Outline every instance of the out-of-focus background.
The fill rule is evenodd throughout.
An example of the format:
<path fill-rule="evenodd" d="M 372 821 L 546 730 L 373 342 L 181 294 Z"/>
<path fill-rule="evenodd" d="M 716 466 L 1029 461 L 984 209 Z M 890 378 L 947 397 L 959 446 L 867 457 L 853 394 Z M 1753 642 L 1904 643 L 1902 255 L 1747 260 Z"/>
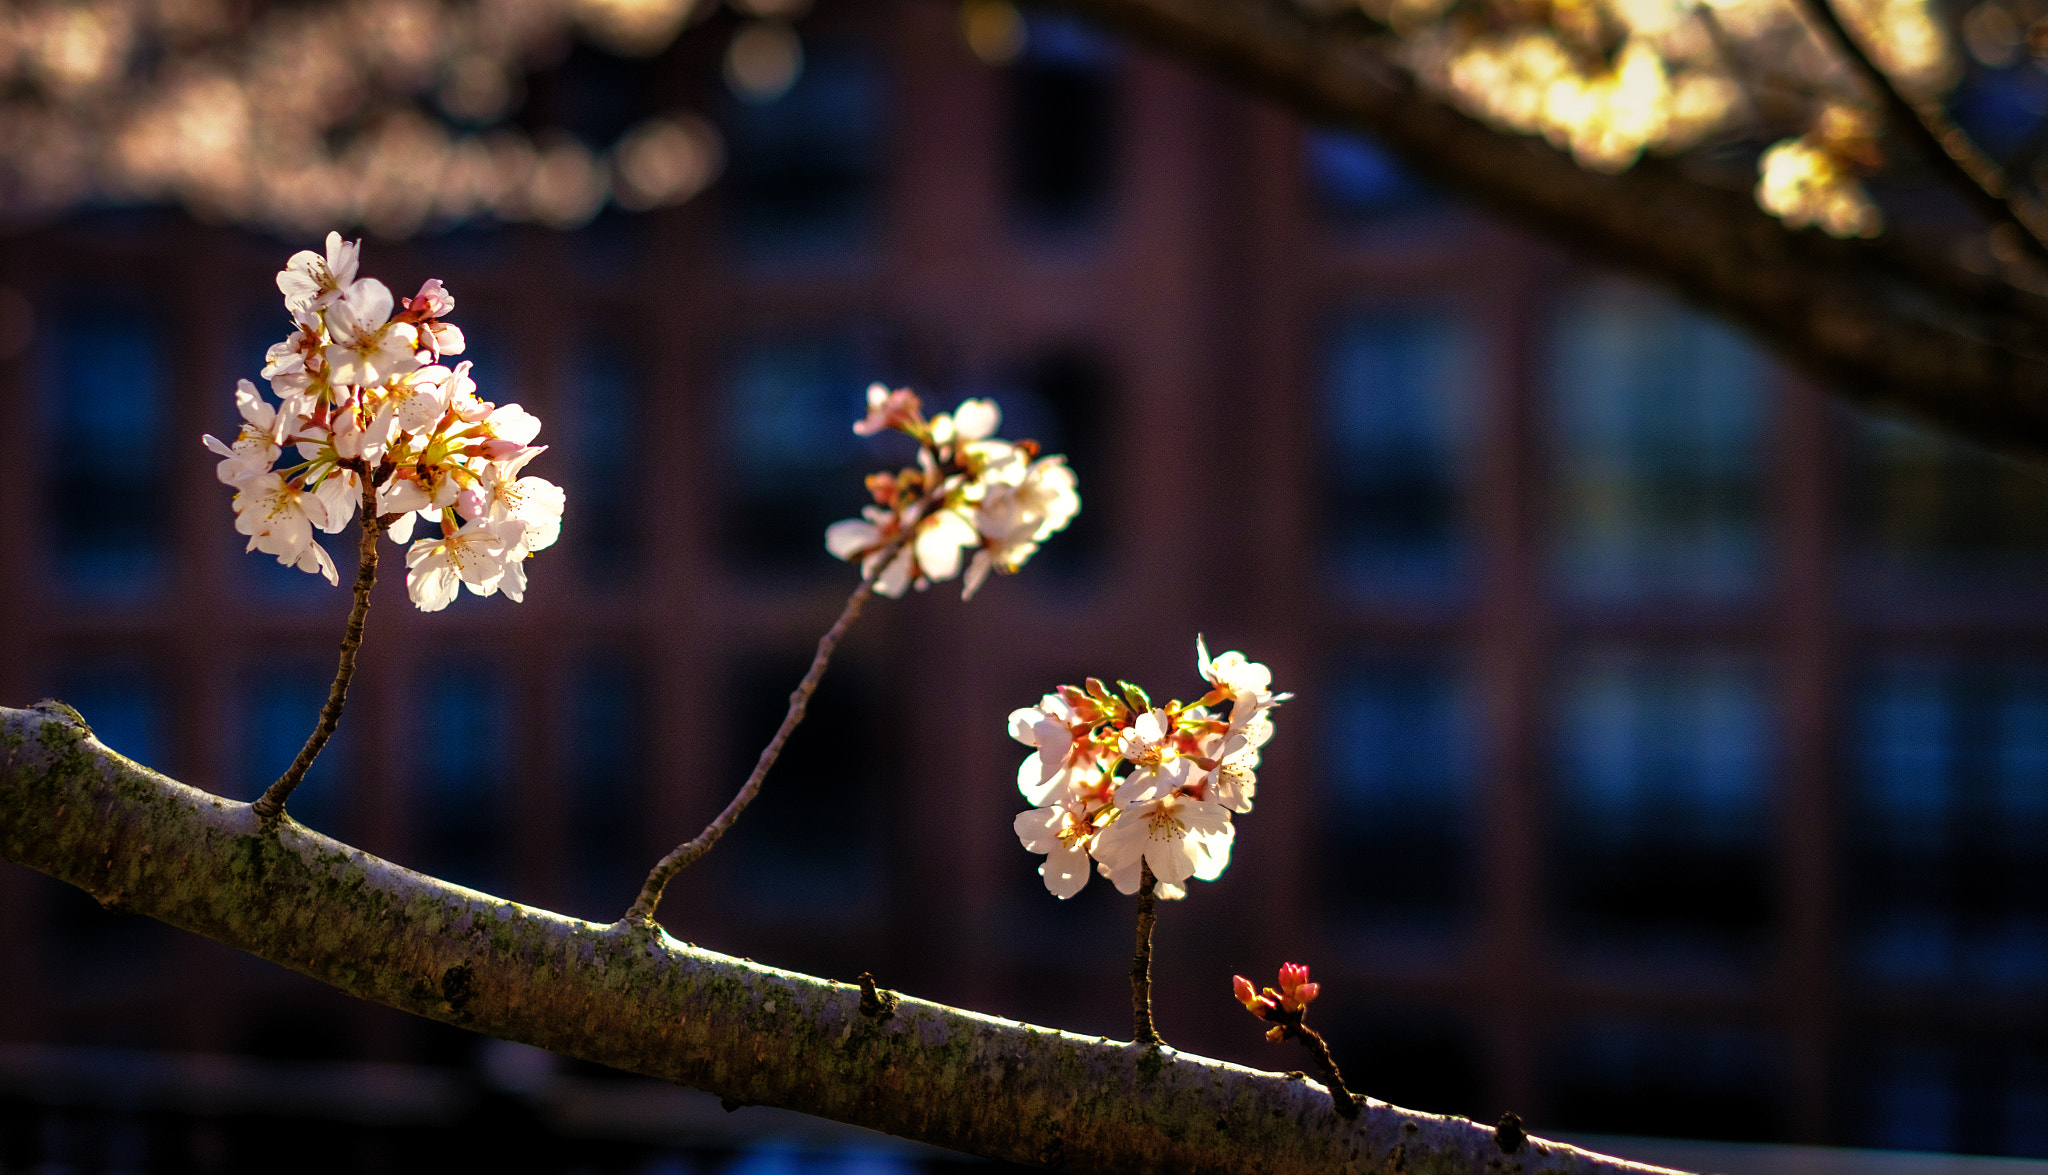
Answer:
<path fill-rule="evenodd" d="M 2048 1157 L 2048 474 L 1849 413 L 1713 320 L 1508 230 L 1410 177 L 1368 141 L 1301 122 L 1066 17 L 982 2 L 831 0 L 814 11 L 709 12 L 652 58 L 566 41 L 483 98 L 447 91 L 522 134 L 531 201 L 498 217 L 372 208 L 362 268 L 404 294 L 432 275 L 451 286 L 483 395 L 537 411 L 551 450 L 529 469 L 568 488 L 563 541 L 531 562 L 531 594 L 415 613 L 389 554 L 348 716 L 292 807 L 300 820 L 399 862 L 517 899 L 608 922 L 626 908 L 648 863 L 715 813 L 743 776 L 854 575 L 823 551 L 823 527 L 861 505 L 860 475 L 898 457 L 849 433 L 870 380 L 915 386 L 938 409 L 980 395 L 1078 470 L 1085 511 L 1015 579 L 870 607 L 756 806 L 665 903 L 672 932 L 718 950 L 1092 1034 L 1127 1035 L 1131 903 L 1099 879 L 1070 903 L 1050 898 L 1016 839 L 1010 710 L 1090 672 L 1192 697 L 1195 634 L 1271 664 L 1287 704 L 1229 873 L 1160 912 L 1156 1010 L 1173 1045 L 1272 1069 L 1301 1065 L 1231 1002 L 1228 978 L 1308 961 L 1325 988 L 1315 1013 L 1356 1088 L 1412 1108 L 1493 1118 L 1512 1108 L 1537 1131 Z M 347 591 L 243 552 L 200 434 L 233 432 L 232 388 L 288 330 L 271 275 L 324 228 L 242 229 L 135 198 L 95 197 L 0 237 L 0 700 L 66 699 L 114 749 L 219 794 L 252 799 L 304 740 L 331 677 Z M 0 1171 L 912 1171 L 937 1158 L 755 1109 L 739 1111 L 382 1010 L 9 866 L 0 869 Z M 1792 1151 L 1697 1151 L 1732 1172 Z M 328 540 L 348 582 L 354 532 Z"/>

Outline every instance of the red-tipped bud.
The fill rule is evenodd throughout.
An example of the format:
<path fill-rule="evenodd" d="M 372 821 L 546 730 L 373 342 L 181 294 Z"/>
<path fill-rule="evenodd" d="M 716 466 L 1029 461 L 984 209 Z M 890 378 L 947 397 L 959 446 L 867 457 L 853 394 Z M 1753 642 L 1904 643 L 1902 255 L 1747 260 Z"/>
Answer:
<path fill-rule="evenodd" d="M 1243 976 L 1234 975 L 1232 980 L 1235 998 L 1249 1010 L 1257 1015 L 1259 999 L 1255 986 Z"/>
<path fill-rule="evenodd" d="M 1280 968 L 1279 975 L 1281 994 L 1281 1006 L 1290 1011 L 1301 1011 L 1316 998 L 1319 992 L 1319 984 L 1309 982 L 1309 969 L 1307 965 L 1287 963 Z"/>
<path fill-rule="evenodd" d="M 1270 1042 L 1278 1042 L 1284 1037 L 1285 1031 L 1282 1026 L 1276 1026 L 1269 1028 L 1265 1034 L 1266 1039 Z"/>

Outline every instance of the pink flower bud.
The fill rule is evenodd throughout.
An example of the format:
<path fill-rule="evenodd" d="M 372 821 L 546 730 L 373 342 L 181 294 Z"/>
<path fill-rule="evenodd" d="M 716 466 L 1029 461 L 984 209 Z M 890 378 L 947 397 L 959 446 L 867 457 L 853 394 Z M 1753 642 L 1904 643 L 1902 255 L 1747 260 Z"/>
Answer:
<path fill-rule="evenodd" d="M 1232 981 L 1235 998 L 1249 1010 L 1257 1013 L 1259 1000 L 1256 989 L 1250 981 L 1242 976 L 1234 975 Z"/>

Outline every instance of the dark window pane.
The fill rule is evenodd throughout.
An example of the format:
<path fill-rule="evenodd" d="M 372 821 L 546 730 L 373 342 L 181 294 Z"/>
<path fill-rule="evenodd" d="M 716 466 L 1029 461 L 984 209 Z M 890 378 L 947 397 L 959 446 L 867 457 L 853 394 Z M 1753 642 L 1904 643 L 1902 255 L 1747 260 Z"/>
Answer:
<path fill-rule="evenodd" d="M 1952 1048 L 1924 1043 L 1874 1048 L 1853 1067 L 1858 1116 L 1854 1141 L 1859 1145 L 1901 1150 L 1948 1151 L 1959 1149 L 1963 1094 L 1958 1081 L 1959 1059 Z"/>
<path fill-rule="evenodd" d="M 491 667 L 473 663 L 441 668 L 426 682 L 413 745 L 415 768 L 410 796 L 422 870 L 440 878 L 489 892 L 502 893 L 509 809 L 510 722 L 506 713 L 506 692 Z"/>
<path fill-rule="evenodd" d="M 1555 807 L 1557 896 L 1565 926 L 1599 945 L 1635 949 L 1747 952 L 1761 947 L 1770 916 L 1766 813 L 1771 754 L 1770 715 L 1760 671 L 1737 660 L 1706 656 L 1689 659 L 1615 655 L 1586 664 L 1567 675 L 1559 695 Z"/>
<path fill-rule="evenodd" d="M 1874 600 L 1906 591 L 1959 587 L 1978 587 L 1977 600 L 1993 595 L 1982 590 L 2014 577 L 2031 584 L 2048 575 L 2048 472 L 1901 424 L 1852 415 L 1849 426 L 1850 586 Z"/>
<path fill-rule="evenodd" d="M 1008 129 L 1009 197 L 1013 213 L 1026 227 L 1058 231 L 1081 229 L 1097 223 L 1108 211 L 1114 191 L 1117 158 L 1116 47 L 1102 34 L 1070 17 L 1035 12 L 1028 18 L 1026 49 L 1009 71 L 1011 104 Z"/>
<path fill-rule="evenodd" d="M 1769 1044 L 1761 1034 L 1735 1028 L 1654 1026 L 1621 1022 L 1574 1023 L 1554 1041 L 1545 1058 L 1545 1083 L 1550 1116 L 1558 1128 L 1620 1134 L 1768 1142 L 1783 1136 L 1782 1091 Z"/>
<path fill-rule="evenodd" d="M 1848 909 L 1855 947 L 1852 964 L 1866 981 L 1883 985 L 1950 989 L 1957 985 L 2048 995 L 2048 764 L 2048 666 L 2026 662 L 1922 656 L 1879 659 L 1863 674 L 1853 694 L 1850 798 L 1851 868 Z"/>
<path fill-rule="evenodd" d="M 577 670 L 564 714 L 566 724 L 562 734 L 569 912 L 608 921 L 631 902 L 645 871 L 646 838 L 642 834 L 649 725 L 645 673 L 640 665 L 615 653 L 593 655 Z"/>
<path fill-rule="evenodd" d="M 1000 435 L 1013 440 L 1037 440 L 1043 453 L 1064 455 L 1079 481 L 1084 508 L 1065 529 L 1048 540 L 1030 560 L 1028 578 L 1064 577 L 1059 590 L 1070 590 L 1073 577 L 1087 573 L 1104 554 L 1110 520 L 1108 510 L 1088 508 L 1088 503 L 1109 501 L 1111 472 L 1103 446 L 1103 426 L 1114 414 L 1114 388 L 1108 368 L 1093 354 L 1081 349 L 1059 349 L 1045 353 L 1016 373 L 1006 385 L 990 392 L 1003 411 Z"/>
<path fill-rule="evenodd" d="M 1474 338 L 1468 326 L 1445 314 L 1423 311 L 1370 311 L 1347 316 L 1331 332 L 1325 349 L 1321 471 L 1326 553 L 1342 583 L 1353 590 L 1378 594 L 1436 594 L 1464 579 L 1470 555 L 1463 500 L 1463 455 L 1474 405 Z"/>
<path fill-rule="evenodd" d="M 879 818 L 890 809 L 882 796 L 884 746 L 877 736 L 884 726 L 875 707 L 882 701 L 858 663 L 841 654 L 813 697 L 805 720 L 786 743 L 771 781 L 724 842 L 742 879 L 739 890 L 759 904 L 839 917 L 868 903 L 877 893 L 884 828 Z M 735 701 L 723 771 L 714 778 L 723 790 L 744 779 L 786 712 L 789 692 L 806 668 L 807 658 L 759 657 L 738 667 L 724 696 Z"/>
<path fill-rule="evenodd" d="M 1599 602 L 1677 597 L 1720 600 L 1754 595 L 1763 571 L 1760 464 L 1764 437 L 1767 367 L 1745 341 L 1725 327 L 1638 288 L 1612 285 L 1570 299 L 1558 319 L 1552 382 L 1559 526 L 1554 565 L 1557 582 L 1570 595 Z"/>
<path fill-rule="evenodd" d="M 762 104 L 735 103 L 726 113 L 730 163 L 725 182 L 726 206 L 740 244 L 747 252 L 767 258 L 804 257 L 842 253 L 863 243 L 873 226 L 880 200 L 883 136 L 880 81 L 869 58 L 855 46 L 811 39 L 805 43 L 805 66 L 795 83 L 783 95 Z"/>
<path fill-rule="evenodd" d="M 870 500 L 861 481 L 867 473 L 913 461 L 915 447 L 898 435 L 858 438 L 851 428 L 865 413 L 865 391 L 872 378 L 851 339 L 830 336 L 763 341 L 740 351 L 728 370 L 725 429 L 725 483 L 733 499 L 724 519 L 728 550 L 744 563 L 760 568 L 822 570 L 832 562 L 823 545 L 824 530 L 834 521 L 855 516 Z"/>
<path fill-rule="evenodd" d="M 335 665 L 310 658 L 291 662 L 251 667 L 240 684 L 237 717 L 242 726 L 234 798 L 251 802 L 292 765 L 316 725 L 330 688 Z M 347 714 L 289 800 L 289 812 L 299 822 L 335 837 L 345 834 L 338 821 L 346 808 L 344 790 L 349 776 L 356 730 L 365 719 L 361 714 Z"/>
<path fill-rule="evenodd" d="M 159 332 L 143 305 L 84 303 L 63 307 L 56 316 L 45 367 L 54 435 L 46 492 L 55 569 L 68 594 L 80 598 L 108 601 L 135 600 L 160 588 L 168 571 L 172 494 L 166 445 L 171 381 Z"/>
<path fill-rule="evenodd" d="M 1335 917 L 1373 932 L 1438 936 L 1452 929 L 1470 904 L 1477 752 L 1473 697 L 1463 674 L 1441 661 L 1358 660 L 1336 669 L 1322 703 L 1321 771 L 1329 818 L 1321 824 L 1320 858 Z"/>
<path fill-rule="evenodd" d="M 643 427 L 640 392 L 641 375 L 632 357 L 615 348 L 588 344 L 575 356 L 570 388 L 571 399 L 560 430 L 570 441 L 570 459 L 557 467 L 575 513 L 573 543 L 587 574 L 596 582 L 611 582 L 631 574 L 641 555 L 640 534 L 644 519 L 638 507 L 642 481 L 637 439 Z"/>
<path fill-rule="evenodd" d="M 1367 136 L 1345 131 L 1315 130 L 1304 136 L 1304 155 L 1313 194 L 1326 211 L 1344 218 L 1362 218 L 1410 210 L 1438 202 L 1427 188 L 1405 171 L 1389 152 Z"/>

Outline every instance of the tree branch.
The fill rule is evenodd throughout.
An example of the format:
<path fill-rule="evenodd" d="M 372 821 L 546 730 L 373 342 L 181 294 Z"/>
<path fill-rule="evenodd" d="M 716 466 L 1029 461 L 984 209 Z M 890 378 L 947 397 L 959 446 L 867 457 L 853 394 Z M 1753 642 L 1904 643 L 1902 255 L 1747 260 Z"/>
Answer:
<path fill-rule="evenodd" d="M 1862 79 L 1874 90 L 1891 123 L 1937 173 L 1994 225 L 2005 224 L 2037 262 L 2048 256 L 2037 212 L 2013 202 L 2003 171 L 1946 114 L 1938 103 L 1908 97 L 1863 47 L 1841 19 L 1831 0 L 1799 0 L 1800 9 L 1825 31 Z"/>
<path fill-rule="evenodd" d="M 287 966 L 362 998 L 440 1021 L 712 1092 L 734 1102 L 783 1107 L 993 1158 L 1080 1171 L 1319 1175 L 1407 1169 L 1419 1175 L 1638 1175 L 1654 1169 L 1535 1139 L 1506 1157 L 1488 1127 L 1369 1102 L 1355 1120 L 1340 1118 L 1321 1085 L 1184 1054 L 1035 1027 L 901 996 L 888 1017 L 863 1015 L 861 988 L 729 958 L 676 941 L 655 927 L 591 924 L 486 895 L 401 868 L 284 819 L 264 832 L 249 807 L 184 786 L 105 749 L 67 708 L 46 704 L 31 710 L 0 709 L 0 855 L 82 888 L 106 905 L 140 913 Z"/>
<path fill-rule="evenodd" d="M 1659 281 L 1690 300 L 1743 325 L 1794 363 L 1862 406 L 1917 418 L 1991 447 L 2038 459 L 2048 450 L 2048 300 L 1923 252 L 1905 266 L 1895 243 L 1832 240 L 1816 230 L 1791 230 L 1756 207 L 1747 190 L 1725 190 L 1689 177 L 1670 161 L 1647 159 L 1620 176 L 1591 173 L 1538 139 L 1499 132 L 1421 92 L 1380 41 L 1336 33 L 1284 0 L 1054 0 L 1065 8 L 1114 27 L 1316 120 L 1368 130 L 1417 173 L 1474 199 L 1502 219 Z"/>

